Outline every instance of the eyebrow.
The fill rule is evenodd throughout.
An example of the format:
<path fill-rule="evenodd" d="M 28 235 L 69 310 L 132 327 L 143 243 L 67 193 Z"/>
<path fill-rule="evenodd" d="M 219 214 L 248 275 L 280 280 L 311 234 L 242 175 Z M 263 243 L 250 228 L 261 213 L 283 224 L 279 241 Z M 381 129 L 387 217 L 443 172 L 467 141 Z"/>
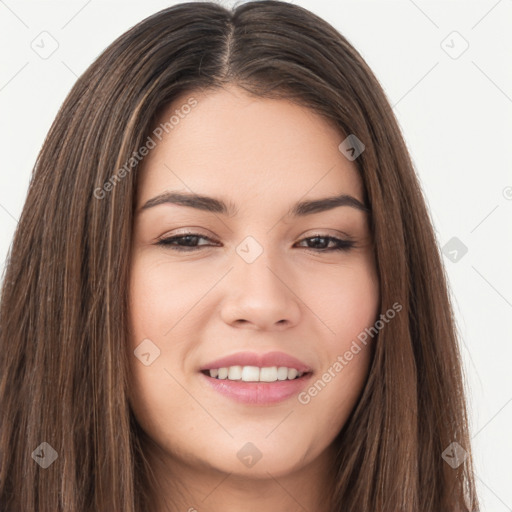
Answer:
<path fill-rule="evenodd" d="M 143 211 L 161 204 L 174 204 L 193 208 L 213 213 L 216 213 L 228 216 L 235 216 L 238 212 L 238 208 L 231 202 L 227 203 L 220 199 L 208 196 L 193 193 L 177 192 L 165 192 L 149 200 L 141 207 L 139 211 Z M 294 204 L 289 210 L 287 215 L 292 216 L 305 216 L 326 211 L 343 206 L 348 206 L 369 214 L 370 209 L 356 198 L 347 194 L 341 194 L 341 195 L 317 199 L 301 201 Z"/>

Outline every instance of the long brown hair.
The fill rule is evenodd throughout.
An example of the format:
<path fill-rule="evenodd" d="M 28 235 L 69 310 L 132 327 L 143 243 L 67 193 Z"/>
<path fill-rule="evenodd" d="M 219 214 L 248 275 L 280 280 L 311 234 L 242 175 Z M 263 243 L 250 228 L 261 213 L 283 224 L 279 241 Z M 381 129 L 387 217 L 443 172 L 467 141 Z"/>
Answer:
<path fill-rule="evenodd" d="M 379 333 L 367 382 L 359 401 L 336 440 L 337 456 L 332 512 L 445 512 L 477 510 L 460 356 L 444 269 L 427 208 L 399 127 L 381 86 L 358 52 L 330 24 L 298 5 L 269 0 L 242 4 L 232 11 L 212 3 L 185 3 L 170 7 L 142 21 L 112 43 L 78 80 L 61 107 L 37 159 L 28 194 L 8 258 L 2 289 L 0 316 L 0 452 L 0 510 L 30 512 L 149 511 L 151 472 L 141 448 L 141 432 L 127 402 L 129 317 L 127 287 L 129 272 L 133 205 L 137 181 L 138 154 L 162 110 L 179 95 L 235 84 L 257 97 L 285 98 L 314 110 L 339 129 L 340 141 L 354 133 L 366 148 L 355 161 L 364 185 L 371 214 L 383 313 L 398 301 L 404 310 Z M 452 443 L 468 457 L 460 465 L 448 464 L 442 454 Z M 47 457 L 57 454 L 57 459 L 45 469 L 35 462 L 43 442 Z"/>

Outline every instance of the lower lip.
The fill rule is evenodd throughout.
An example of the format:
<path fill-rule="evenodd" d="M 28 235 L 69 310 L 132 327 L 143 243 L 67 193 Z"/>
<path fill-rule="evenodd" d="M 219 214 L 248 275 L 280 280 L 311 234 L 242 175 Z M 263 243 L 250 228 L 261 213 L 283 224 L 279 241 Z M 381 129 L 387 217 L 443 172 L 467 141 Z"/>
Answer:
<path fill-rule="evenodd" d="M 297 394 L 306 386 L 312 375 L 312 373 L 305 374 L 301 377 L 296 379 L 271 382 L 253 382 L 237 381 L 225 379 L 216 379 L 202 373 L 200 374 L 212 388 L 222 394 L 240 403 L 251 404 L 272 404 L 281 402 L 288 399 Z"/>

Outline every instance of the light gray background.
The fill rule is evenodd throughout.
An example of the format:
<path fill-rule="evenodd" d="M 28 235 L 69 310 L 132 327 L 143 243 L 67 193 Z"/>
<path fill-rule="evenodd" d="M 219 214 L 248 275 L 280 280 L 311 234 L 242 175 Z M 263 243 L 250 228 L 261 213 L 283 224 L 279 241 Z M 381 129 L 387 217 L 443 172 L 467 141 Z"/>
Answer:
<path fill-rule="evenodd" d="M 512 0 L 450 1 L 404 0 L 356 1 L 298 0 L 294 2 L 323 17 L 349 39 L 370 65 L 386 91 L 404 133 L 429 205 L 441 248 L 456 236 L 458 246 L 447 246 L 444 259 L 450 282 L 460 332 L 471 403 L 471 424 L 482 510 L 488 512 L 512 511 L 512 435 L 512 334 L 512 277 L 510 269 L 512 258 L 512 182 L 510 145 L 512 118 Z M 92 0 L 38 1 L 0 0 L 0 151 L 2 169 L 0 173 L 0 268 L 1 272 L 23 204 L 35 159 L 58 109 L 77 78 L 110 42 L 145 17 L 178 2 L 154 1 L 143 2 Z M 50 57 L 44 54 L 58 44 L 58 48 Z M 469 251 L 463 255 L 459 248 L 462 242 Z"/>

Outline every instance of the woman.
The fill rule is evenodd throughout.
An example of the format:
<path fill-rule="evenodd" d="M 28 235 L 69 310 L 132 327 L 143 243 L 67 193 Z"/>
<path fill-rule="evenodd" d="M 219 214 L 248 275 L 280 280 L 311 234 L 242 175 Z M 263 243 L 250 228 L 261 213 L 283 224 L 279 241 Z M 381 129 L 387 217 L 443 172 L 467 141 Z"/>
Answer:
<path fill-rule="evenodd" d="M 147 18 L 116 40 L 80 78 L 63 105 L 41 150 L 10 254 L 1 298 L 1 509 L 12 511 L 256 511 L 468 511 L 477 509 L 459 352 L 443 267 L 421 190 L 394 115 L 378 82 L 359 54 L 332 26 L 301 7 L 275 1 L 245 3 L 232 11 L 211 3 L 182 3 Z"/>

